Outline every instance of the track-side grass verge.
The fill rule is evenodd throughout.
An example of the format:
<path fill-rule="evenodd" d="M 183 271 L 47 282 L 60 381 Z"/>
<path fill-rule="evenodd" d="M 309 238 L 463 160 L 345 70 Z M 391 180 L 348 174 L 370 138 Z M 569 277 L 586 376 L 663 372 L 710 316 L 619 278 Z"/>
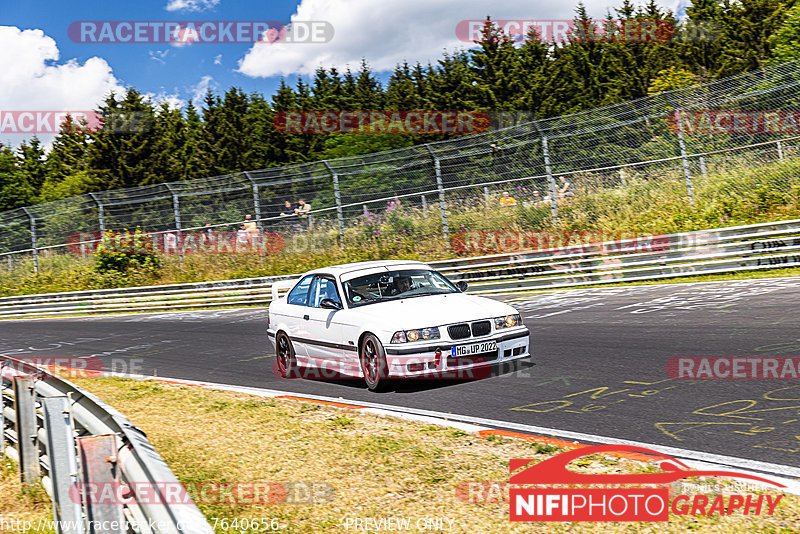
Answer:
<path fill-rule="evenodd" d="M 470 481 L 507 482 L 509 458 L 545 459 L 561 452 L 559 448 L 495 436 L 486 439 L 460 430 L 326 406 L 225 392 L 147 381 L 106 377 L 74 380 L 110 403 L 139 426 L 196 499 L 199 507 L 219 533 L 230 532 L 233 520 L 275 518 L 283 533 L 346 532 L 347 519 L 410 518 L 411 532 L 420 532 L 415 523 L 422 518 L 442 518 L 447 532 L 683 532 L 694 529 L 703 532 L 794 532 L 800 522 L 800 496 L 784 495 L 773 516 L 745 516 L 738 512 L 728 516 L 670 516 L 669 523 L 560 523 L 516 524 L 509 523 L 507 493 L 496 502 L 469 502 L 456 491 Z M 286 488 L 313 490 L 302 495 L 295 493 L 282 502 L 252 503 L 252 491 L 244 500 L 205 498 L 196 488 L 211 483 L 257 483 L 281 483 Z M 597 455 L 574 463 L 573 470 L 597 473 L 646 472 L 658 471 L 656 465 Z M 239 532 L 258 532 L 240 528 Z"/>
<path fill-rule="evenodd" d="M 47 523 L 53 519 L 51 501 L 42 487 L 38 485 L 23 491 L 17 466 L 12 460 L 0 454 L 0 533 L 7 534 L 25 532 L 37 532 L 41 534 L 56 533 Z"/>

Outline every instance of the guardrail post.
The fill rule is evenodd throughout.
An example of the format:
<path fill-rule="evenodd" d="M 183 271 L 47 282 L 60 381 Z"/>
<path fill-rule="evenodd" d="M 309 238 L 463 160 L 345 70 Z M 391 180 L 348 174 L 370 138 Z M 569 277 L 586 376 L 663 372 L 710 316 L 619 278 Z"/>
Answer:
<path fill-rule="evenodd" d="M 39 273 L 38 251 L 37 242 L 37 235 L 35 218 L 27 207 L 23 207 L 22 209 L 30 219 L 31 237 L 31 242 L 33 255 L 34 265 L 34 272 Z"/>
<path fill-rule="evenodd" d="M 779 161 L 784 161 L 784 156 L 783 149 L 781 141 L 777 141 L 776 143 L 778 158 L 779 156 Z"/>
<path fill-rule="evenodd" d="M 108 488 L 114 489 L 113 495 L 118 495 L 122 492 L 117 489 L 120 483 L 117 452 L 117 439 L 115 434 L 103 434 L 94 436 L 80 437 L 76 438 L 82 473 L 81 481 L 85 487 Z M 123 507 L 121 502 L 113 502 L 117 499 L 101 499 L 99 503 L 91 497 L 95 495 L 102 495 L 102 491 L 87 493 L 82 493 L 81 499 L 86 507 L 87 517 L 90 525 L 106 524 L 106 526 L 115 524 L 120 526 L 117 530 L 104 530 L 103 534 L 108 533 L 123 534 Z M 88 531 L 92 534 L 102 534 L 93 528 Z"/>
<path fill-rule="evenodd" d="M 341 248 L 344 249 L 345 245 L 344 230 L 344 225 L 342 207 L 339 185 L 338 175 L 326 159 L 322 163 L 324 164 L 331 174 L 333 184 L 339 230 Z"/>
<path fill-rule="evenodd" d="M 30 375 L 14 376 L 13 382 L 15 401 L 17 444 L 22 485 L 29 486 L 38 482 L 41 475 L 39 460 L 39 452 L 37 432 L 37 424 L 35 404 L 34 377 Z"/>
<path fill-rule="evenodd" d="M 97 206 L 98 210 L 98 217 L 99 227 L 102 234 L 105 231 L 104 216 L 104 205 L 96 195 L 97 194 L 91 192 L 87 194 L 93 199 Z"/>
<path fill-rule="evenodd" d="M 683 171 L 684 171 L 687 193 L 692 207 L 694 208 L 695 204 L 691 177 L 687 152 L 686 149 L 684 137 L 682 116 L 682 112 L 679 108 L 677 111 L 678 127 L 678 137 L 681 154 Z"/>
<path fill-rule="evenodd" d="M 439 159 L 429 144 L 425 144 L 433 160 L 437 187 L 439 194 L 440 207 L 443 226 L 443 233 L 445 240 L 449 241 L 449 228 L 447 218 L 445 197 L 442 177 L 440 160 Z"/>
<path fill-rule="evenodd" d="M 557 216 L 558 212 L 557 203 L 557 198 L 558 192 L 554 178 L 552 174 L 549 152 L 548 140 L 546 136 L 542 135 L 542 145 L 545 168 L 548 181 L 551 207 L 551 215 L 554 226 L 557 223 Z"/>
<path fill-rule="evenodd" d="M 57 530 L 61 534 L 80 534 L 84 532 L 82 518 L 82 510 L 80 502 L 70 491 L 78 481 L 78 472 L 75 441 L 70 414 L 70 404 L 68 396 L 40 398 L 44 409 L 45 427 L 47 434 L 47 451 L 50 462 L 49 472 L 52 485 L 52 493 L 54 520 L 62 522 Z"/>
<path fill-rule="evenodd" d="M 182 239 L 181 222 L 180 214 L 179 197 L 172 187 L 169 183 L 162 184 L 166 187 L 172 196 L 174 216 L 177 234 L 178 248 L 181 268 L 184 264 L 184 255 Z"/>
<path fill-rule="evenodd" d="M 263 265 L 265 255 L 264 242 L 264 233 L 261 219 L 260 200 L 257 183 L 255 181 L 251 176 L 249 172 L 244 172 L 245 176 L 248 178 L 252 185 L 254 208 L 254 213 L 259 234 L 260 261 Z"/>

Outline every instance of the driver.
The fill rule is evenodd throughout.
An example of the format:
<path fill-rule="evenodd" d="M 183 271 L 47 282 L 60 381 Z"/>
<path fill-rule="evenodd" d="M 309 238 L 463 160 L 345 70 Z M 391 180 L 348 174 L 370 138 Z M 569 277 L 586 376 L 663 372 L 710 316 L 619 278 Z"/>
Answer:
<path fill-rule="evenodd" d="M 412 286 L 411 278 L 407 276 L 402 276 L 397 278 L 396 285 L 396 294 L 401 294 L 406 292 L 410 290 Z"/>

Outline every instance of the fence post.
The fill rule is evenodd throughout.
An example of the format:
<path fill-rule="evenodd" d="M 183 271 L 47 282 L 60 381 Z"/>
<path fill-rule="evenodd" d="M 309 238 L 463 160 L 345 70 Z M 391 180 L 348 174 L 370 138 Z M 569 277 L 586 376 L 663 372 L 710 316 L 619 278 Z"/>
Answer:
<path fill-rule="evenodd" d="M 623 188 L 626 187 L 626 179 L 624 169 L 623 165 L 622 167 L 621 165 L 619 170 L 621 185 Z"/>
<path fill-rule="evenodd" d="M 344 250 L 345 245 L 344 228 L 344 224 L 342 206 L 339 185 L 338 175 L 326 159 L 322 162 L 327 168 L 331 174 L 333 182 L 334 192 L 339 230 L 340 240 L 340 247 Z"/>
<path fill-rule="evenodd" d="M 62 526 L 58 530 L 59 534 L 80 534 L 84 532 L 82 518 L 81 503 L 70 495 L 70 490 L 78 481 L 78 469 L 76 457 L 76 445 L 73 433 L 69 400 L 67 396 L 62 397 L 49 397 L 40 399 L 44 409 L 45 427 L 47 431 L 47 450 L 50 466 L 49 473 L 52 486 L 52 495 L 54 520 L 62 522 Z"/>
<path fill-rule="evenodd" d="M 682 117 L 682 112 L 679 108 L 677 111 L 678 125 L 678 136 L 681 154 L 683 170 L 684 172 L 688 197 L 693 208 L 695 207 L 693 189 L 687 153 L 685 144 Z"/>
<path fill-rule="evenodd" d="M 165 183 L 163 184 L 172 195 L 173 203 L 174 217 L 177 234 L 177 243 L 179 254 L 181 268 L 184 264 L 184 253 L 182 243 L 182 236 L 179 201 L 179 197 L 172 187 L 169 183 Z"/>
<path fill-rule="evenodd" d="M 40 476 L 40 469 L 36 411 L 35 404 L 34 377 L 30 375 L 13 377 L 15 407 L 17 442 L 21 479 L 23 485 L 28 486 L 38 483 Z"/>
<path fill-rule="evenodd" d="M 542 145 L 545 168 L 549 186 L 551 207 L 551 214 L 554 226 L 557 222 L 557 217 L 558 213 L 557 202 L 557 197 L 558 193 L 555 181 L 552 174 L 549 152 L 549 147 L 547 137 L 542 134 Z"/>
<path fill-rule="evenodd" d="M 37 234 L 36 227 L 35 218 L 32 214 L 27 207 L 22 207 L 23 210 L 30 219 L 31 235 L 31 241 L 33 254 L 34 266 L 34 272 L 38 274 L 39 270 L 38 252 L 37 241 Z"/>
<path fill-rule="evenodd" d="M 265 255 L 264 242 L 265 235 L 263 231 L 260 207 L 260 198 L 256 181 L 251 177 L 250 173 L 245 171 L 244 174 L 252 184 L 252 188 L 254 207 L 254 213 L 259 234 L 260 261 L 263 265 Z"/>
<path fill-rule="evenodd" d="M 449 228 L 447 219 L 446 206 L 443 184 L 442 180 L 440 160 L 432 149 L 430 145 L 426 144 L 426 146 L 433 160 L 437 186 L 439 194 L 440 207 L 443 226 L 443 233 L 445 240 L 449 241 Z"/>
<path fill-rule="evenodd" d="M 704 179 L 707 179 L 707 172 L 705 159 L 702 155 L 699 159 L 700 165 L 701 173 Z"/>
<path fill-rule="evenodd" d="M 421 200 L 423 213 L 427 212 L 427 202 L 426 197 L 425 195 L 421 195 Z"/>
<path fill-rule="evenodd" d="M 779 157 L 779 161 L 784 161 L 784 157 L 782 144 L 780 140 L 776 142 L 778 157 Z"/>
<path fill-rule="evenodd" d="M 486 208 L 488 208 L 490 204 L 490 202 L 488 186 L 484 186 L 484 199 Z"/>
<path fill-rule="evenodd" d="M 104 205 L 96 195 L 97 194 L 91 192 L 87 194 L 93 199 L 96 204 L 98 208 L 98 217 L 99 227 L 102 234 L 105 230 L 104 217 Z"/>

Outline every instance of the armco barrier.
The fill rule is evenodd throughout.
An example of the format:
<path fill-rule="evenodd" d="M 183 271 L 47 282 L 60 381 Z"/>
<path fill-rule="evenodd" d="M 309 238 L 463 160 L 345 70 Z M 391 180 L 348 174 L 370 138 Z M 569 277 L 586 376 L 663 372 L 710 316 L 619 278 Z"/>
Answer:
<path fill-rule="evenodd" d="M 750 270 L 763 270 L 800 265 L 800 219 L 789 220 L 596 243 L 578 243 L 557 248 L 434 261 L 428 263 L 455 281 L 462 280 L 470 283 L 469 292 L 475 294 L 492 294 L 524 290 L 576 287 L 625 281 L 653 280 L 676 277 Z M 8 297 L 0 298 L 0 318 L 189 310 L 205 308 L 265 306 L 289 287 L 298 274 L 272 277 L 172 285 Z"/>
<path fill-rule="evenodd" d="M 54 520 L 62 522 L 56 532 L 69 534 L 98 533 L 209 534 L 215 531 L 189 497 L 179 504 L 170 503 L 162 488 L 179 485 L 176 477 L 146 438 L 145 434 L 116 410 L 88 392 L 40 367 L 10 357 L 0 356 L 0 374 L 2 378 L 0 420 L 0 450 L 19 464 L 23 485 L 41 484 L 53 501 Z M 116 502 L 97 502 L 77 489 L 105 483 L 129 489 L 131 493 Z M 147 496 L 136 495 L 139 490 L 147 491 Z M 158 491 L 161 498 L 152 497 Z"/>

